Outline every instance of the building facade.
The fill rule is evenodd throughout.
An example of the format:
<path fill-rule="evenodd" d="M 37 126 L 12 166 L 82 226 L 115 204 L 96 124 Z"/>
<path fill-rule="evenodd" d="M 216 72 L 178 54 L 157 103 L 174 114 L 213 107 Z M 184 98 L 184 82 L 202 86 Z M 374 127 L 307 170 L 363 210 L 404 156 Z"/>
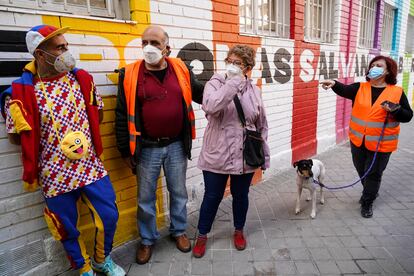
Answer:
<path fill-rule="evenodd" d="M 194 72 L 200 80 L 208 80 L 215 71 L 224 71 L 227 50 L 235 43 L 249 44 L 257 50 L 256 65 L 252 73 L 253 80 L 261 89 L 269 124 L 269 143 L 271 151 L 271 169 L 264 175 L 256 173 L 256 181 L 290 167 L 293 161 L 318 154 L 346 139 L 352 103 L 320 88 L 319 81 L 325 79 L 337 79 L 344 83 L 363 82 L 370 58 L 378 54 L 390 55 L 399 65 L 398 85 L 402 86 L 411 104 L 414 100 L 414 0 L 159 0 L 0 0 L 0 91 L 4 90 L 20 74 L 24 65 L 32 59 L 25 46 L 25 33 L 31 26 L 45 24 L 72 28 L 65 36 L 80 67 L 92 72 L 100 94 L 104 96 L 104 120 L 101 126 L 105 151 L 105 164 L 115 188 L 120 215 L 115 241 L 116 246 L 138 237 L 136 225 L 136 206 L 137 184 L 135 178 L 125 167 L 115 146 L 114 124 L 117 76 L 114 70 L 142 57 L 140 36 L 147 25 L 156 24 L 164 27 L 170 36 L 171 56 L 179 57 L 194 67 Z M 40 192 L 30 193 L 22 192 L 20 148 L 9 144 L 2 118 L 0 124 L 0 275 L 54 275 L 70 268 L 60 245 L 51 238 L 43 218 L 43 199 Z M 202 172 L 196 168 L 204 131 L 207 122 L 199 105 L 194 103 L 197 135 L 187 173 L 187 186 L 189 194 L 189 212 L 196 211 L 200 204 L 203 192 Z M 168 198 L 164 180 L 161 174 L 157 196 L 158 225 L 162 228 L 168 224 Z M 90 248 L 93 240 L 94 230 L 86 206 L 81 211 L 82 233 Z"/>

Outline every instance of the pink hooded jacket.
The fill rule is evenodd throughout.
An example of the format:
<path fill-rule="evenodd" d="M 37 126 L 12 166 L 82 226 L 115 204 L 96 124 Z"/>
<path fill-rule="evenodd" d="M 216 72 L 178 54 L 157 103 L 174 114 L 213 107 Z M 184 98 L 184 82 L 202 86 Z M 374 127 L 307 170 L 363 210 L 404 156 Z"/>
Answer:
<path fill-rule="evenodd" d="M 206 84 L 204 89 L 202 109 L 205 111 L 208 122 L 204 135 L 203 143 L 198 162 L 198 169 L 225 174 L 241 174 L 253 172 L 255 169 L 243 163 L 243 152 L 244 130 L 239 119 L 233 99 L 236 94 L 238 95 L 244 112 L 248 129 L 261 132 L 264 142 L 265 163 L 261 169 L 269 168 L 270 162 L 270 157 L 269 148 L 267 143 L 268 127 L 266 116 L 259 88 L 252 83 L 252 80 L 240 77 L 226 78 L 222 75 L 216 73 Z"/>

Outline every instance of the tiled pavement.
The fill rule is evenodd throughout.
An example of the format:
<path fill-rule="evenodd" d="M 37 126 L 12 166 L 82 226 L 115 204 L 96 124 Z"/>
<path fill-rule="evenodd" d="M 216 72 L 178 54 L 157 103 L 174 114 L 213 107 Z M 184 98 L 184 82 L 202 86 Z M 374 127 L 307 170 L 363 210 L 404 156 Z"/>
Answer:
<path fill-rule="evenodd" d="M 248 241 L 248 248 L 243 251 L 236 251 L 232 244 L 232 221 L 231 198 L 226 198 L 222 203 L 212 231 L 209 235 L 208 250 L 203 258 L 197 259 L 186 253 L 179 252 L 172 241 L 166 235 L 156 244 L 151 261 L 145 265 L 139 265 L 134 262 L 136 242 L 132 242 L 117 249 L 113 254 L 114 258 L 125 267 L 129 275 L 363 275 L 414 275 L 414 144 L 412 140 L 414 136 L 414 122 L 402 125 L 399 151 L 393 154 L 384 175 L 379 197 L 374 204 L 374 216 L 370 220 L 360 217 L 358 201 L 361 193 L 361 184 L 348 189 L 326 193 L 325 205 L 318 204 L 317 217 L 313 221 L 310 217 L 310 202 L 306 202 L 302 195 L 302 212 L 298 215 L 294 215 L 295 191 L 295 172 L 293 168 L 277 175 L 266 181 L 250 188 L 250 205 L 245 229 Z M 337 186 L 355 180 L 357 176 L 351 160 L 349 144 L 344 143 L 318 156 L 325 164 L 327 171 L 326 184 Z M 191 238 L 195 238 L 198 211 L 189 216 L 190 227 L 188 233 Z"/>

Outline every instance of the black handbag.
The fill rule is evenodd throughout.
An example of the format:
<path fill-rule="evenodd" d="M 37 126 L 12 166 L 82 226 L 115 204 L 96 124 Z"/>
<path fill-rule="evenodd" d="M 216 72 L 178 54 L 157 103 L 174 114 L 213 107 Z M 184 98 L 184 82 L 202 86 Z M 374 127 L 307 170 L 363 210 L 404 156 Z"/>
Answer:
<path fill-rule="evenodd" d="M 250 130 L 246 128 L 246 122 L 244 113 L 239 99 L 237 95 L 234 97 L 234 101 L 238 115 L 239 119 L 240 119 L 241 123 L 245 130 L 245 134 L 243 152 L 243 157 L 247 165 L 254 167 L 260 167 L 265 164 L 265 160 L 263 146 L 263 139 L 260 132 Z"/>

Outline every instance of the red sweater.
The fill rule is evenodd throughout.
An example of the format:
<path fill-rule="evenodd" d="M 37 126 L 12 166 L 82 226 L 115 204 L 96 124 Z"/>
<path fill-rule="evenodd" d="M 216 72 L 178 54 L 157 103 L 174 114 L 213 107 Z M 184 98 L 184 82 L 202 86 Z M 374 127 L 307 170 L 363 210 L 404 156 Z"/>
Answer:
<path fill-rule="evenodd" d="M 176 75 L 170 64 L 167 66 L 164 78 L 162 82 L 150 71 L 145 68 L 144 63 L 142 63 L 139 73 L 137 90 L 142 109 L 142 113 L 141 113 L 144 130 L 144 135 L 153 138 L 160 138 L 165 137 L 174 138 L 179 136 L 182 130 L 183 126 L 184 109 L 181 89 Z"/>

